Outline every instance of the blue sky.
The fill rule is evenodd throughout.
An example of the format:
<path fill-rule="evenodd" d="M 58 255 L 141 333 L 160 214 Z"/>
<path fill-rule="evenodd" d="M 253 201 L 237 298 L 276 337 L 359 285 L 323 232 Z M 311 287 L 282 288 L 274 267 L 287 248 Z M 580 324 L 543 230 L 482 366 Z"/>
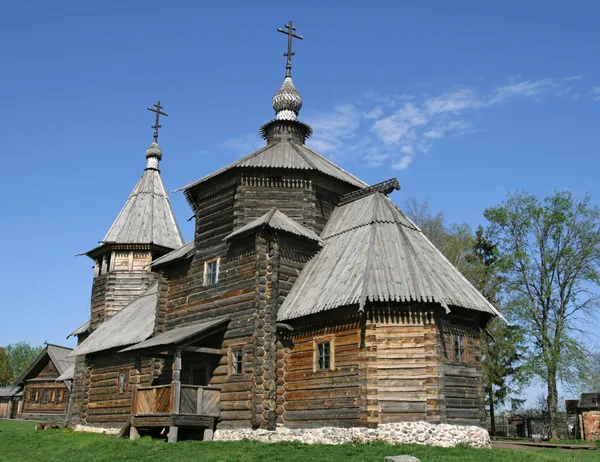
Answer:
<path fill-rule="evenodd" d="M 0 17 L 2 106 L 0 117 L 3 150 L 0 210 L 4 225 L 0 231 L 5 253 L 0 271 L 3 298 L 0 345 L 23 340 L 74 345 L 64 337 L 88 318 L 92 261 L 74 254 L 91 249 L 102 239 L 143 171 L 145 150 L 152 139 L 152 114 L 145 109 L 159 98 L 168 113 L 159 139 L 164 155 L 161 167 L 167 190 L 172 190 L 224 166 L 261 145 L 257 129 L 274 116 L 269 102 L 284 78 L 286 38 L 275 30 L 292 17 L 305 40 L 295 43 L 293 78 L 305 102 L 299 118 L 313 126 L 315 134 L 308 144 L 371 184 L 397 175 L 403 189 L 392 196 L 401 206 L 407 197 L 429 198 L 434 211 L 442 210 L 450 222 L 483 223 L 482 210 L 504 200 L 507 193 L 523 188 L 543 197 L 557 188 L 567 188 L 580 195 L 590 191 L 596 204 L 600 198 L 598 147 L 600 143 L 600 67 L 597 57 L 599 4 L 592 2 L 443 2 L 313 2 L 194 2 L 6 2 Z M 192 239 L 191 211 L 180 192 L 170 196 L 186 240 Z"/>

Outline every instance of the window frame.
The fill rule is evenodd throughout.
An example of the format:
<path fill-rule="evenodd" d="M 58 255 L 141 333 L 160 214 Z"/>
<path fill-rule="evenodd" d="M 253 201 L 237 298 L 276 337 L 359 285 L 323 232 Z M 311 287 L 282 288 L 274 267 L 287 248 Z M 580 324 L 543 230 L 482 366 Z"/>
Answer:
<path fill-rule="evenodd" d="M 129 383 L 130 374 L 130 370 L 127 368 L 121 368 L 118 370 L 117 385 L 117 394 L 126 394 Z M 122 374 L 125 374 L 125 378 L 124 385 L 123 387 Z"/>
<path fill-rule="evenodd" d="M 203 276 L 203 286 L 212 286 L 218 284 L 219 280 L 220 257 L 215 257 L 204 261 Z M 207 270 L 208 266 L 213 263 L 215 263 L 214 282 L 209 283 L 207 280 L 208 275 Z"/>
<path fill-rule="evenodd" d="M 228 376 L 237 375 L 245 375 L 245 352 L 244 345 L 233 345 L 229 347 L 228 356 Z M 234 371 L 234 360 L 233 353 L 240 350 L 241 354 L 241 371 Z"/>
<path fill-rule="evenodd" d="M 326 336 L 315 337 L 313 340 L 313 372 L 322 372 L 331 371 L 335 370 L 335 335 L 328 335 Z M 324 343 L 329 343 L 329 368 L 319 368 L 319 345 Z"/>

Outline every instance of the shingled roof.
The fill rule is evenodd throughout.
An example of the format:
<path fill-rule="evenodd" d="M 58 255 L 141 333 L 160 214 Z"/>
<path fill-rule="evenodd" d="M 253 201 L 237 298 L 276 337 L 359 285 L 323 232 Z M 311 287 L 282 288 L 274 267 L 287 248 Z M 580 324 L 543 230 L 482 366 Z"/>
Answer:
<path fill-rule="evenodd" d="M 51 344 L 47 344 L 46 346 L 29 366 L 16 381 L 16 383 L 20 383 L 25 380 L 26 380 L 29 375 L 47 354 L 61 376 L 70 366 L 74 364 L 74 359 L 70 357 L 70 354 L 73 350 L 69 348 Z"/>
<path fill-rule="evenodd" d="M 255 152 L 213 173 L 180 188 L 175 191 L 188 190 L 220 174 L 233 169 L 256 168 L 282 168 L 296 170 L 316 171 L 346 182 L 354 186 L 362 188 L 368 185 L 356 177 L 329 160 L 312 150 L 305 145 L 292 139 L 285 139 L 271 143 Z"/>
<path fill-rule="evenodd" d="M 188 243 L 158 258 L 150 263 L 150 266 L 154 267 L 175 261 L 182 260 L 193 256 L 195 249 L 195 241 L 193 240 Z"/>
<path fill-rule="evenodd" d="M 260 229 L 267 228 L 279 231 L 284 231 L 309 240 L 320 242 L 321 240 L 315 232 L 306 228 L 293 220 L 276 208 L 272 208 L 269 212 L 245 225 L 230 234 L 223 239 L 228 242 L 233 239 L 253 232 Z"/>
<path fill-rule="evenodd" d="M 124 206 L 99 246 L 86 253 L 91 256 L 106 244 L 140 244 L 153 245 L 171 249 L 176 249 L 184 245 L 184 241 L 170 204 L 169 198 L 163 183 L 158 166 L 163 153 L 157 143 L 153 142 L 146 151 L 147 165 L 142 176 L 130 194 Z"/>
<path fill-rule="evenodd" d="M 501 315 L 462 275 L 425 236 L 397 207 L 390 199 L 380 193 L 374 193 L 335 209 L 321 236 L 324 241 L 323 249 L 306 265 L 279 310 L 278 320 L 284 321 L 348 305 L 357 304 L 361 310 L 367 301 L 426 302 L 438 303 L 448 310 L 451 305 L 497 315 Z"/>
<path fill-rule="evenodd" d="M 101 325 L 82 343 L 69 356 L 82 355 L 137 343 L 147 339 L 153 334 L 155 325 L 156 308 L 158 297 L 158 284 L 154 283 L 147 291 Z"/>
<path fill-rule="evenodd" d="M 131 244 L 153 244 L 167 248 L 176 249 L 185 244 L 174 216 L 167 193 L 158 170 L 146 169 L 130 195 L 127 201 L 111 227 L 102 242 L 108 243 Z"/>

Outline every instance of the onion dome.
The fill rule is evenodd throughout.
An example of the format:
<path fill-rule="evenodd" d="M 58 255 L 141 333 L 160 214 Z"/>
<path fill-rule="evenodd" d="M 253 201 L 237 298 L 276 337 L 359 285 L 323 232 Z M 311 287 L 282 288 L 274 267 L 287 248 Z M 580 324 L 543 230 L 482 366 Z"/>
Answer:
<path fill-rule="evenodd" d="M 156 141 L 153 141 L 146 151 L 147 165 L 146 169 L 153 169 L 158 170 L 159 162 L 162 157 L 162 151 L 160 147 Z"/>
<path fill-rule="evenodd" d="M 291 77 L 287 75 L 281 87 L 275 94 L 272 101 L 272 105 L 275 112 L 277 120 L 284 120 L 293 121 L 297 120 L 297 117 L 302 106 L 302 97 L 294 85 Z"/>

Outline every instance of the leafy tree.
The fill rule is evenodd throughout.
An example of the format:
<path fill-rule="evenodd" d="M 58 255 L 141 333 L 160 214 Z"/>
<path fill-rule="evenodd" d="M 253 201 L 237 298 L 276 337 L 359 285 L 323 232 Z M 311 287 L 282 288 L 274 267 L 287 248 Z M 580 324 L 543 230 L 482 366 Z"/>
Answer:
<path fill-rule="evenodd" d="M 421 230 L 426 237 L 442 252 L 455 267 L 464 273 L 468 271 L 469 264 L 467 260 L 469 255 L 472 251 L 474 244 L 474 238 L 472 230 L 467 223 L 459 224 L 454 223 L 446 227 L 444 215 L 441 211 L 434 215 L 430 212 L 430 204 L 428 200 L 419 200 L 415 198 L 409 198 L 405 204 L 404 212 Z"/>
<path fill-rule="evenodd" d="M 558 402 L 557 382 L 569 383 L 581 378 L 586 362 L 580 327 L 584 320 L 588 326 L 600 299 L 595 291 L 600 283 L 600 209 L 592 204 L 589 194 L 579 201 L 569 191 L 557 191 L 543 201 L 526 192 L 514 193 L 501 205 L 487 209 L 484 214 L 490 223 L 490 236 L 498 245 L 501 272 L 504 279 L 504 290 L 512 316 L 523 329 L 530 348 L 526 359 L 529 370 L 547 385 L 547 399 L 551 437 L 558 436 L 556 419 Z"/>
<path fill-rule="evenodd" d="M 13 371 L 8 360 L 7 353 L 6 355 L 5 349 L 0 347 L 0 386 L 5 386 L 13 382 L 15 378 Z"/>
<path fill-rule="evenodd" d="M 522 347 L 523 337 L 523 330 L 517 326 L 507 326 L 503 320 L 495 317 L 486 328 L 485 335 L 482 335 L 481 345 L 482 349 L 483 383 L 486 403 L 489 409 L 492 436 L 496 436 L 495 415 L 495 410 L 499 405 L 503 405 L 511 393 L 519 391 L 525 380 L 525 376 L 522 372 L 521 363 L 524 352 Z"/>
<path fill-rule="evenodd" d="M 495 415 L 496 406 L 504 404 L 511 392 L 518 391 L 526 379 L 522 373 L 521 360 L 524 353 L 523 346 L 523 331 L 517 326 L 509 326 L 502 320 L 497 318 L 492 320 L 483 333 L 481 339 L 484 394 L 490 415 L 492 436 L 496 436 Z M 472 253 L 468 255 L 469 271 L 466 275 L 487 300 L 494 305 L 498 306 L 502 280 L 499 270 L 497 246 L 485 235 L 483 227 L 479 226 L 476 231 Z"/>
<path fill-rule="evenodd" d="M 15 377 L 19 377 L 30 365 L 34 361 L 44 348 L 44 346 L 33 346 L 29 341 L 23 341 L 6 346 L 5 349 L 7 357 Z"/>

